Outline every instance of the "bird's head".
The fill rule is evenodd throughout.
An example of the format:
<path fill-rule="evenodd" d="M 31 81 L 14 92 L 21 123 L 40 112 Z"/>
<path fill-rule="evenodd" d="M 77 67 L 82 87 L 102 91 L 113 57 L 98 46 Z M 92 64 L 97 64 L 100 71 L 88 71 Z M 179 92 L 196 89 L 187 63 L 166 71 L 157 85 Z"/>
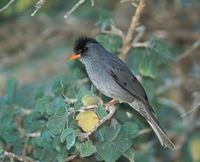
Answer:
<path fill-rule="evenodd" d="M 68 58 L 69 61 L 73 60 L 78 59 L 80 58 L 80 62 L 81 61 L 88 58 L 96 53 L 95 50 L 97 48 L 94 48 L 100 44 L 95 40 L 95 39 L 87 37 L 80 37 L 82 38 L 78 38 L 75 42 L 74 47 L 74 54 L 70 55 Z"/>

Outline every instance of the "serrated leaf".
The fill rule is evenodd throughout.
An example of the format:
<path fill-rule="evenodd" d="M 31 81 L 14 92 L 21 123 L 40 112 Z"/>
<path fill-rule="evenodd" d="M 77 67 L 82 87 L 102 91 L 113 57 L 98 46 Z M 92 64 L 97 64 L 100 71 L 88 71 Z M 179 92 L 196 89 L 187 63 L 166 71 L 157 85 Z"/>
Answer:
<path fill-rule="evenodd" d="M 48 127 L 49 131 L 55 135 L 57 135 L 61 133 L 64 128 L 65 124 L 65 118 L 61 116 L 55 115 L 51 116 L 48 120 L 47 125 L 47 129 Z"/>
<path fill-rule="evenodd" d="M 78 120 L 78 125 L 81 127 L 84 132 L 89 132 L 98 125 L 99 121 L 99 119 L 96 113 L 95 112 L 87 111 L 85 112 L 80 112 L 76 117 L 77 122 Z"/>
<path fill-rule="evenodd" d="M 87 141 L 83 143 L 77 144 L 77 149 L 78 149 L 80 153 L 80 157 L 86 157 L 90 156 L 94 153 L 96 152 L 96 148 L 92 143 L 92 141 L 88 140 L 90 141 Z"/>
<path fill-rule="evenodd" d="M 107 113 L 103 107 L 102 106 L 98 106 L 96 109 L 96 112 L 98 116 L 100 119 L 104 118 L 107 114 Z"/>

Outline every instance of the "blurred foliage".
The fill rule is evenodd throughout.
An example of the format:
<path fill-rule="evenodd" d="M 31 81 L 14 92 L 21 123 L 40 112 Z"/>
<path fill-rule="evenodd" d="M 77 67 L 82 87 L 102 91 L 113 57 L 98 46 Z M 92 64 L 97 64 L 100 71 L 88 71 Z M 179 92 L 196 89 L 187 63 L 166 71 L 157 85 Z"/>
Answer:
<path fill-rule="evenodd" d="M 80 134 L 91 131 L 107 113 L 104 108 L 104 105 L 108 99 L 96 90 L 88 79 L 83 66 L 78 62 L 69 62 L 64 70 L 68 73 L 65 75 L 59 74 L 49 79 L 53 81 L 42 80 L 39 85 L 35 80 L 28 85 L 18 85 L 19 78 L 12 77 L 6 78 L 5 92 L 0 98 L 0 160 L 8 161 L 13 160 L 3 156 L 5 151 L 9 151 L 18 155 L 27 156 L 36 161 L 47 162 L 65 162 L 69 157 L 78 155 L 84 161 L 100 161 L 113 162 L 118 161 L 129 162 L 139 161 L 143 162 L 170 161 L 175 161 L 170 157 L 179 157 L 178 161 L 186 162 L 190 161 L 199 162 L 200 142 L 200 135 L 198 131 L 195 135 L 189 135 L 187 140 L 180 149 L 180 156 L 173 156 L 177 152 L 170 151 L 161 147 L 156 137 L 152 132 L 140 134 L 147 127 L 147 123 L 133 110 L 127 104 L 120 104 L 114 117 L 102 126 L 92 135 L 90 139 L 80 140 Z M 137 76 L 140 76 L 151 103 L 155 109 L 156 114 L 162 123 L 168 126 L 168 131 L 174 133 L 182 133 L 187 126 L 181 120 L 177 120 L 178 113 L 172 110 L 169 106 L 164 104 L 159 101 L 159 97 L 164 97 L 168 94 L 158 93 L 155 91 L 163 86 L 174 74 L 170 67 L 181 50 L 175 48 L 166 40 L 159 38 L 154 35 L 150 35 L 145 41 L 149 42 L 150 47 L 135 48 L 131 49 L 125 61 Z M 115 1 L 95 1 L 96 8 L 91 6 L 89 0 L 73 14 L 80 19 L 94 20 L 97 27 L 101 29 L 106 29 L 115 24 L 111 9 L 117 6 Z M 36 1 L 30 0 L 17 0 L 3 12 L 0 18 L 15 18 L 25 14 L 29 15 L 34 9 Z M 64 2 L 61 0 L 55 1 L 51 0 L 42 7 L 37 14 L 42 17 L 46 13 L 52 16 L 57 16 L 57 11 L 67 12 L 74 5 L 75 1 L 68 1 Z M 117 56 L 123 43 L 120 37 L 113 35 L 98 34 L 96 38 L 105 48 Z M 38 60 L 42 59 L 43 50 L 38 49 L 36 52 L 38 56 Z M 31 65 L 33 69 L 38 65 L 32 62 L 34 58 L 30 57 L 31 61 L 26 64 Z M 198 62 L 191 68 L 194 75 L 198 68 Z M 188 0 L 179 1 L 185 5 L 190 4 Z M 49 39 L 48 37 L 35 45 L 44 43 Z M 54 54 L 58 52 L 50 49 L 47 53 Z M 1 1 L 0 6 L 5 5 L 8 1 Z M 95 109 L 82 109 L 95 105 Z M 63 46 L 57 46 L 63 51 L 65 43 L 62 42 Z M 52 64 L 41 63 L 50 68 Z M 56 45 L 57 38 L 51 42 Z M 42 69 L 37 69 L 39 74 L 40 70 L 43 76 Z M 15 72 L 16 65 L 11 68 Z M 51 62 L 57 62 L 54 57 Z M 198 0 L 193 0 L 193 4 Z M 58 35 L 56 31 L 54 37 Z M 31 49 L 34 44 L 30 44 Z M 31 30 L 31 24 L 28 29 Z M 98 4 L 107 4 L 107 6 L 103 5 Z M 54 23 L 58 22 L 57 18 Z M 31 32 L 31 36 L 35 35 Z"/>

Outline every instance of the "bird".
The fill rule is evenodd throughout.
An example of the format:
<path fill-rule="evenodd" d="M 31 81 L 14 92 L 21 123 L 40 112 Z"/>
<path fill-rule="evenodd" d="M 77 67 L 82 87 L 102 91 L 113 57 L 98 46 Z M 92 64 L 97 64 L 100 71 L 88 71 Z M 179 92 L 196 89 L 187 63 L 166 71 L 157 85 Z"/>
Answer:
<path fill-rule="evenodd" d="M 171 149 L 175 148 L 174 144 L 167 135 L 164 130 L 159 123 L 157 117 L 156 119 L 155 113 L 152 107 L 149 102 L 146 92 L 142 85 L 137 79 L 126 64 L 119 58 L 115 55 L 111 53 L 102 46 L 98 41 L 93 38 L 89 37 L 79 37 L 74 44 L 74 54 L 70 55 L 67 59 L 70 61 L 78 59 L 84 65 L 89 78 L 96 88 L 102 93 L 106 96 L 111 98 L 117 101 L 129 104 L 129 105 L 143 116 L 147 121 L 157 136 L 160 142 L 163 147 L 167 147 Z"/>

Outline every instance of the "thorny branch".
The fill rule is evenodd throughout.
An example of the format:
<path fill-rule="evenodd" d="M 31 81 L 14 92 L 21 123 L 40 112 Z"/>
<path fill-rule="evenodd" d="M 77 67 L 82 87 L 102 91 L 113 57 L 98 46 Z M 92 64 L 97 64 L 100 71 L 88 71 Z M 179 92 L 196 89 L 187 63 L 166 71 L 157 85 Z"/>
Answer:
<path fill-rule="evenodd" d="M 1 12 L 8 8 L 15 0 L 10 0 L 5 6 L 0 9 L 0 13 Z"/>

